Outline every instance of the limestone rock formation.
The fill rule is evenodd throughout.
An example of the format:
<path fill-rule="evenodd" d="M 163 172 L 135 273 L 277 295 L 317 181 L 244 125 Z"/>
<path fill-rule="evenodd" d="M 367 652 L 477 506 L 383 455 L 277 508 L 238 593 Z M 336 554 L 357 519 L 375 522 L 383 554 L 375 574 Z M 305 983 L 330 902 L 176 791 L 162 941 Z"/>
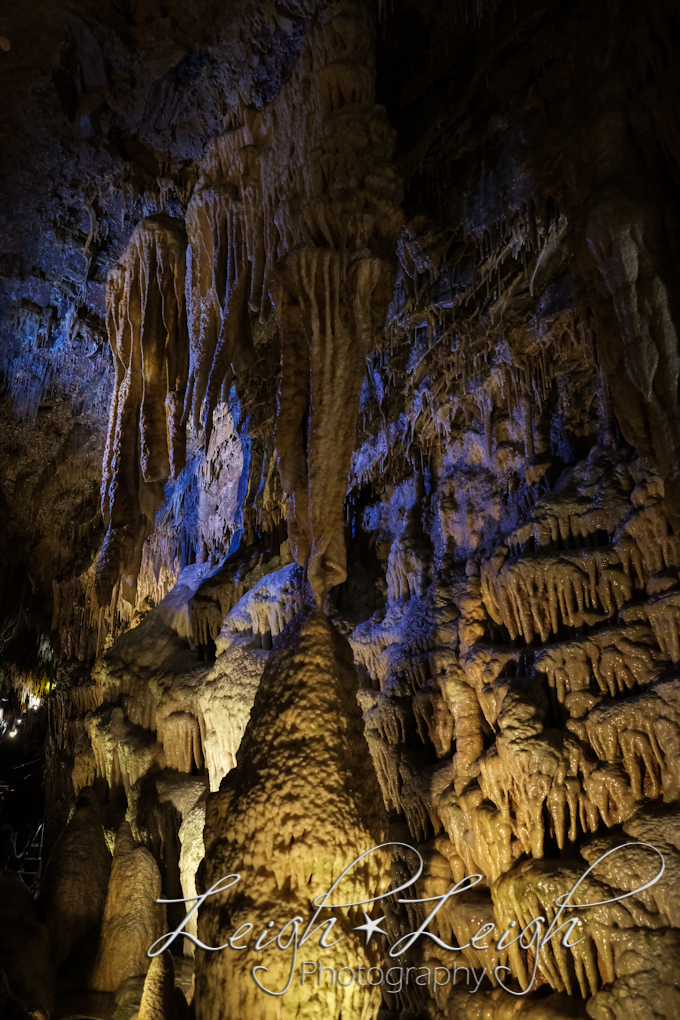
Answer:
<path fill-rule="evenodd" d="M 107 897 L 111 867 L 111 854 L 104 835 L 103 826 L 104 819 L 99 802 L 93 790 L 88 787 L 79 792 L 73 815 L 51 854 L 41 888 L 40 901 L 42 911 L 50 932 L 53 956 L 57 966 L 66 960 L 76 943 L 101 921 Z"/>
<path fill-rule="evenodd" d="M 385 821 L 354 698 L 356 689 L 348 648 L 318 611 L 299 614 L 284 632 L 284 645 L 272 654 L 263 675 L 235 768 L 208 801 L 205 832 L 206 854 L 200 890 L 204 892 L 225 876 L 239 874 L 242 880 L 225 894 L 207 900 L 199 915 L 199 940 L 206 946 L 221 946 L 240 928 L 245 949 L 211 953 L 198 949 L 197 1014 L 201 1019 L 259 1014 L 263 1017 L 375 1017 L 380 997 L 366 989 L 318 986 L 314 981 L 300 987 L 295 946 L 313 915 L 313 899 L 327 892 L 354 860 L 385 841 Z M 323 912 L 315 924 L 337 917 L 330 941 L 343 940 L 333 951 L 333 967 L 377 964 L 378 953 L 350 930 L 362 915 L 357 908 Z M 369 854 L 347 876 L 330 902 L 355 903 L 381 895 L 390 880 L 384 854 Z M 304 947 L 304 959 L 317 962 L 327 955 L 319 946 L 319 931 Z M 255 940 L 262 931 L 280 939 L 276 948 L 258 953 Z M 249 970 L 262 965 L 261 983 L 271 994 L 263 993 L 254 983 Z"/>
<path fill-rule="evenodd" d="M 97 957 L 89 982 L 90 987 L 96 990 L 114 992 L 126 978 L 146 973 L 151 963 L 146 951 L 163 932 L 165 924 L 165 910 L 154 902 L 162 896 L 160 874 L 152 856 L 146 848 L 135 844 L 128 821 L 123 823 L 117 831 Z"/>
<path fill-rule="evenodd" d="M 198 896 L 196 881 L 197 872 L 205 856 L 204 832 L 206 812 L 205 803 L 199 803 L 184 817 L 178 834 L 181 846 L 179 862 L 180 878 L 183 898 L 189 902 L 189 910 L 192 899 Z M 186 930 L 190 935 L 197 936 L 198 930 L 198 920 L 195 913 L 186 925 Z M 193 955 L 195 950 L 195 943 L 185 940 L 184 952 L 188 955 Z"/>
<path fill-rule="evenodd" d="M 166 951 L 152 960 L 145 979 L 143 991 L 139 1009 L 139 1020 L 179 1020 L 175 999 L 174 968 L 171 954 Z"/>
<path fill-rule="evenodd" d="M 287 228 L 278 241 L 279 263 L 275 268 L 272 294 L 281 333 L 282 370 L 275 437 L 283 490 L 290 497 L 289 534 L 297 561 L 306 566 L 319 605 L 330 588 L 346 579 L 343 512 L 346 478 L 354 440 L 353 411 L 358 408 L 365 358 L 387 313 L 393 280 L 392 255 L 400 225 L 400 181 L 391 165 L 392 135 L 382 110 L 374 105 L 374 76 L 371 65 L 371 25 L 363 4 L 341 3 L 311 32 L 303 66 L 305 74 L 282 94 L 283 110 L 279 113 L 306 142 L 288 170 L 291 187 L 284 199 L 281 220 Z M 304 94 L 312 96 L 311 110 L 307 110 Z"/>
<path fill-rule="evenodd" d="M 187 1019 L 170 971 L 200 1020 L 300 1017 L 382 1020 L 666 1020 L 679 1014 L 680 588 L 679 456 L 680 16 L 672 0 L 426 0 L 279 0 L 94 3 L 41 1 L 0 11 L 0 150 L 0 822 L 4 843 L 0 880 L 0 1009 L 86 1015 L 87 949 L 102 927 L 90 1006 L 132 1020 L 148 972 L 139 1015 Z M 366 857 L 342 900 L 375 897 L 391 883 L 411 889 L 365 909 L 384 929 L 366 941 L 361 907 L 332 909 L 341 941 L 325 949 L 307 938 L 293 962 L 294 929 L 345 864 L 389 834 L 392 858 Z M 532 941 L 576 887 L 574 942 Z M 302 961 L 382 976 L 380 984 L 301 979 Z M 240 883 L 209 897 L 179 930 L 186 911 L 231 871 Z M 174 961 L 145 952 L 167 930 Z M 424 934 L 390 957 L 443 897 Z M 27 883 L 41 886 L 37 920 Z"/>
<path fill-rule="evenodd" d="M 104 456 L 102 486 L 102 514 L 107 530 L 98 564 L 97 584 L 100 601 L 106 601 L 120 577 L 124 578 L 127 601 L 134 602 L 144 540 L 153 527 L 155 513 L 162 502 L 162 484 L 171 476 L 175 479 L 185 464 L 185 438 L 181 420 L 188 367 L 188 346 L 184 286 L 186 237 L 184 228 L 175 220 L 161 215 L 143 220 L 136 228 L 123 259 L 109 274 L 107 295 L 108 331 L 116 369 L 116 381 L 111 404 L 107 445 Z"/>
<path fill-rule="evenodd" d="M 342 509 L 353 440 L 352 410 L 358 406 L 364 361 L 389 306 L 394 272 L 394 248 L 401 223 L 399 178 L 390 162 L 393 138 L 383 110 L 375 105 L 372 48 L 372 20 L 364 5 L 345 0 L 318 18 L 304 41 L 300 63 L 274 103 L 264 111 L 239 107 L 234 125 L 208 148 L 203 173 L 188 209 L 193 306 L 190 380 L 185 414 L 192 408 L 195 427 L 202 420 L 209 438 L 213 408 L 243 361 L 252 358 L 248 309 L 265 318 L 273 305 L 281 335 L 281 374 L 275 439 L 282 487 L 289 500 L 289 536 L 294 556 L 308 572 L 320 605 L 328 590 L 346 578 Z M 289 131 L 301 140 L 294 148 L 288 144 Z"/>

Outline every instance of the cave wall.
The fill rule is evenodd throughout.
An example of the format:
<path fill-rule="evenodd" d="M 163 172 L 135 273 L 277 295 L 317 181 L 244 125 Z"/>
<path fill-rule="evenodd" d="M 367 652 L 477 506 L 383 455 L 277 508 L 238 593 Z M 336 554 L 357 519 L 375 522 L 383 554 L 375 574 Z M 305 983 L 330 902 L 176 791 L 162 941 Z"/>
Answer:
<path fill-rule="evenodd" d="M 404 965 L 485 970 L 480 988 L 410 984 L 380 996 L 316 987 L 267 1000 L 230 957 L 175 943 L 175 982 L 193 999 L 185 974 L 196 968 L 195 1016 L 505 1018 L 632 1020 L 680 1016 L 677 880 L 680 779 L 678 460 L 677 222 L 679 213 L 678 11 L 669 3 L 328 3 L 72 7 L 60 13 L 48 1 L 0 21 L 7 100 L 3 119 L 2 340 L 3 678 L 8 726 L 45 714 L 45 857 L 50 859 L 33 924 L 53 956 L 37 1004 L 52 1010 L 72 985 L 112 994 L 149 968 L 142 948 L 164 929 L 149 889 L 170 900 L 197 895 L 230 871 L 254 867 L 263 926 L 283 890 L 292 917 L 341 832 L 326 878 L 383 838 L 418 848 L 424 862 L 417 897 L 438 896 L 474 874 L 480 883 L 445 904 Z M 531 945 L 531 919 L 547 917 L 591 863 L 612 852 L 584 887 L 575 945 Z M 234 893 L 218 908 L 207 902 L 186 931 L 215 945 L 253 910 Z M 61 931 L 73 856 L 84 861 L 100 897 Z M 357 898 L 413 874 L 413 855 L 399 852 L 356 877 Z M 384 901 L 386 948 L 423 922 L 424 908 Z M 665 856 L 664 878 L 613 907 L 599 902 L 631 893 L 654 873 L 654 858 L 615 850 L 634 841 L 652 844 Z M 148 976 L 144 1000 L 171 1016 L 172 963 Z M 530 935 L 501 948 L 464 946 L 483 924 Z M 342 916 L 347 966 L 381 964 L 351 933 L 357 916 Z M 13 993 L 28 1002 L 21 969 L 0 950 Z M 125 940 L 128 886 L 143 937 Z M 167 924 L 179 924 L 183 908 L 168 905 Z"/>

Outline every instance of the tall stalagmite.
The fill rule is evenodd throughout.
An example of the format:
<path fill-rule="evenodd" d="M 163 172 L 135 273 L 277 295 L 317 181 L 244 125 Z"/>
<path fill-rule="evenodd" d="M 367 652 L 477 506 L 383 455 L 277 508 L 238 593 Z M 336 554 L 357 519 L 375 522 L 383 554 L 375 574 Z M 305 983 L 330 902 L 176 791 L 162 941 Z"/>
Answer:
<path fill-rule="evenodd" d="M 209 796 L 205 830 L 206 853 L 201 892 L 228 875 L 238 874 L 242 878 L 232 889 L 209 898 L 199 912 L 199 939 L 207 946 L 223 946 L 240 927 L 244 937 L 233 941 L 247 949 L 226 948 L 218 953 L 197 949 L 197 1020 L 239 1020 L 247 1015 L 265 1020 L 374 1020 L 380 1004 L 380 993 L 365 986 L 331 984 L 328 973 L 320 984 L 316 973 L 301 986 L 299 969 L 302 959 L 336 968 L 378 965 L 382 960 L 375 948 L 381 937 L 365 946 L 363 934 L 350 929 L 364 922 L 360 909 L 322 910 L 313 929 L 335 916 L 338 920 L 325 941 L 334 948 L 319 949 L 323 927 L 294 952 L 314 914 L 313 900 L 327 891 L 354 859 L 385 841 L 386 819 L 363 733 L 356 698 L 356 680 L 348 644 L 338 636 L 319 610 L 299 613 L 282 635 L 283 646 L 273 653 L 265 669 L 235 768 L 224 780 L 219 793 Z M 366 857 L 341 883 L 329 903 L 357 903 L 382 894 L 389 880 L 389 857 L 381 850 Z M 280 942 L 257 952 L 254 946 L 261 932 Z M 280 996 L 268 994 L 256 986 L 252 971 L 260 965 L 268 969 L 256 973 L 261 985 Z"/>
<path fill-rule="evenodd" d="M 94 937 L 93 930 L 101 920 L 105 906 L 111 867 L 111 855 L 103 833 L 101 808 L 93 790 L 87 787 L 81 791 L 71 820 L 53 850 L 41 889 L 40 903 L 52 937 L 55 962 L 61 965 L 81 938 L 89 933 Z"/>
<path fill-rule="evenodd" d="M 125 979 L 146 973 L 151 963 L 145 952 L 162 933 L 165 922 L 165 908 L 157 904 L 161 891 L 161 877 L 153 857 L 146 848 L 135 843 L 127 820 L 119 827 L 116 837 L 106 902 L 103 915 L 98 952 L 89 982 L 91 989 L 111 992 L 116 991 Z"/>

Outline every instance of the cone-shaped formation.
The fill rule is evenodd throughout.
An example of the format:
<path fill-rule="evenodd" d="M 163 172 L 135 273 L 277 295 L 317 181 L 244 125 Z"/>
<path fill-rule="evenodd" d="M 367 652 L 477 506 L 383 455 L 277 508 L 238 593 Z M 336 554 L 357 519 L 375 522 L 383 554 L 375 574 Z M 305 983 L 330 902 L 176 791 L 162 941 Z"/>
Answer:
<path fill-rule="evenodd" d="M 185 433 L 181 421 L 188 366 L 188 341 L 184 292 L 186 239 L 185 226 L 163 214 L 140 221 L 120 262 L 110 271 L 107 287 L 107 325 L 117 375 L 110 410 L 108 438 L 104 456 L 102 484 L 102 513 L 107 530 L 97 569 L 97 593 L 100 602 L 106 602 L 119 578 L 123 578 L 126 597 L 133 603 L 144 540 L 153 529 L 155 513 L 162 502 L 164 483 L 183 469 L 185 460 Z"/>
<path fill-rule="evenodd" d="M 146 976 L 139 1011 L 139 1020 L 179 1020 L 175 999 L 174 974 L 174 967 L 171 954 L 167 950 L 160 955 L 155 957 L 152 961 Z"/>
<path fill-rule="evenodd" d="M 161 877 L 151 853 L 144 847 L 137 845 L 133 839 L 129 823 L 124 821 L 117 833 L 107 897 L 102 923 L 99 950 L 89 982 L 91 989 L 114 992 L 126 978 L 146 973 L 150 962 L 146 950 L 164 933 L 165 909 L 154 902 L 161 896 Z"/>
<path fill-rule="evenodd" d="M 80 938 L 88 933 L 101 919 L 106 901 L 111 865 L 111 855 L 104 836 L 101 809 L 93 791 L 87 787 L 80 793 L 73 816 L 52 852 L 42 885 L 40 901 L 51 937 L 55 962 L 59 965 L 64 961 Z"/>
<path fill-rule="evenodd" d="M 220 946 L 242 925 L 254 925 L 238 943 L 248 948 L 210 953 L 197 949 L 197 1007 L 199 1020 L 238 1020 L 246 1016 L 270 1020 L 285 1018 L 368 1020 L 377 1014 L 381 996 L 366 987 L 317 984 L 316 976 L 301 986 L 299 968 L 301 959 L 338 968 L 377 965 L 375 937 L 367 949 L 362 934 L 351 929 L 364 921 L 360 909 L 323 911 L 316 923 L 338 917 L 327 943 L 343 938 L 331 949 L 319 949 L 320 930 L 299 951 L 290 988 L 282 998 L 259 990 L 250 971 L 258 965 L 269 969 L 259 973 L 263 986 L 277 992 L 285 988 L 293 965 L 293 944 L 283 951 L 275 945 L 257 952 L 255 943 L 262 931 L 286 947 L 296 926 L 287 923 L 298 917 L 298 939 L 315 912 L 311 900 L 327 891 L 356 857 L 385 841 L 385 819 L 355 700 L 356 685 L 348 645 L 333 632 L 322 613 L 299 614 L 283 634 L 284 647 L 272 654 L 264 673 L 235 769 L 225 780 L 219 793 L 209 798 L 205 832 L 206 854 L 203 885 L 206 889 L 225 875 L 241 874 L 241 881 L 228 891 L 207 899 L 199 914 L 199 939 L 208 946 Z M 360 902 L 383 892 L 390 873 L 380 852 L 366 857 L 343 881 L 331 903 Z"/>

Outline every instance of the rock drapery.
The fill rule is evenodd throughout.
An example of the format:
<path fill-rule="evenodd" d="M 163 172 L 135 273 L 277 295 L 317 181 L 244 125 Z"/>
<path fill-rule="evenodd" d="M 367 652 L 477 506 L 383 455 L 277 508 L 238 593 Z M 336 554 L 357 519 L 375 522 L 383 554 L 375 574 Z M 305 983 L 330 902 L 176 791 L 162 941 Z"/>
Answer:
<path fill-rule="evenodd" d="M 209 147 L 202 175 L 188 208 L 193 306 L 190 379 L 186 410 L 192 409 L 195 427 L 202 421 L 208 437 L 217 400 L 250 351 L 249 311 L 265 319 L 273 305 L 281 336 L 281 371 L 275 437 L 282 487 L 289 500 L 288 527 L 293 555 L 307 571 L 319 605 L 330 588 L 346 579 L 343 506 L 354 435 L 352 409 L 358 408 L 365 358 L 383 321 L 392 295 L 396 241 L 400 225 L 401 183 L 390 161 L 394 138 L 382 108 L 375 106 L 372 19 L 365 6 L 345 0 L 322 17 L 305 38 L 298 67 L 273 104 L 263 111 L 239 107 L 236 124 Z"/>
<path fill-rule="evenodd" d="M 107 324 L 116 372 L 102 476 L 102 516 L 107 530 L 97 568 L 97 588 L 100 599 L 104 602 L 122 577 L 128 602 L 134 602 L 144 540 L 153 529 L 156 511 L 162 503 L 163 485 L 170 477 L 176 478 L 185 465 L 185 435 L 181 425 L 184 392 L 188 373 L 188 343 L 184 288 L 186 237 L 184 229 L 176 220 L 161 216 L 146 219 L 137 226 L 121 263 L 110 271 L 107 292 Z"/>

